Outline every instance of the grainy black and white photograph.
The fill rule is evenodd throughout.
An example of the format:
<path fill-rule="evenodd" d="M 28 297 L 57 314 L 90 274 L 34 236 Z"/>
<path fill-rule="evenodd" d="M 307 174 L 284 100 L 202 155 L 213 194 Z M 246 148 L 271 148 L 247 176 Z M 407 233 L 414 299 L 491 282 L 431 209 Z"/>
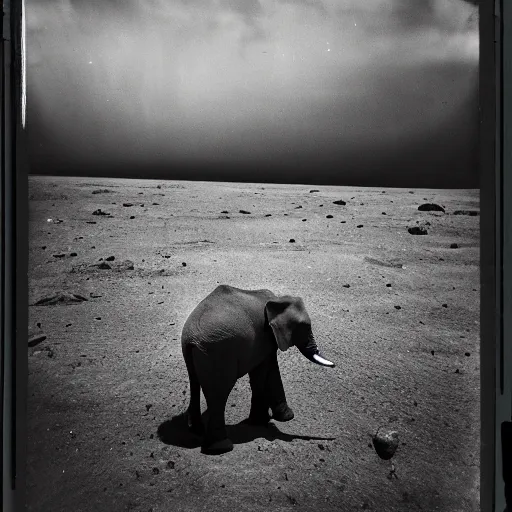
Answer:
<path fill-rule="evenodd" d="M 26 0 L 26 128 L 29 145 L 29 284 L 27 509 L 32 512 L 192 511 L 420 511 L 475 512 L 479 510 L 480 400 L 480 252 L 478 154 L 478 81 L 479 45 L 477 1 L 448 0 Z"/>

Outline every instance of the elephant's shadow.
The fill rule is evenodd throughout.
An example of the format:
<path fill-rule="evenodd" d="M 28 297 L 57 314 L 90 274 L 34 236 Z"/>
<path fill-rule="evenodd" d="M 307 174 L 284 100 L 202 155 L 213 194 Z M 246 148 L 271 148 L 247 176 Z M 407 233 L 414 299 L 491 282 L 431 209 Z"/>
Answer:
<path fill-rule="evenodd" d="M 248 443 L 256 439 L 263 438 L 269 441 L 279 440 L 290 442 L 296 439 L 309 440 L 333 440 L 333 437 L 321 437 L 301 435 L 294 435 L 281 432 L 275 424 L 271 422 L 264 426 L 256 426 L 248 424 L 245 420 L 237 424 L 225 426 L 229 437 L 234 444 L 241 444 Z M 164 422 L 158 427 L 157 434 L 160 440 L 165 444 L 170 445 L 187 448 L 198 448 L 201 444 L 202 439 L 188 430 L 186 413 L 181 413 Z M 206 410 L 202 415 L 203 423 L 206 424 L 208 412 Z"/>

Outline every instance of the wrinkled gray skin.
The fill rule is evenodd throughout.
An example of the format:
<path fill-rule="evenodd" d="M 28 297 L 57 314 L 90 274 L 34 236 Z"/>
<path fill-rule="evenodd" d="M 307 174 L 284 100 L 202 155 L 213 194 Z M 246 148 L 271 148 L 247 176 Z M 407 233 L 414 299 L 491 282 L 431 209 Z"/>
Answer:
<path fill-rule="evenodd" d="M 228 439 L 225 424 L 225 408 L 228 397 L 238 379 L 249 373 L 252 394 L 251 407 L 248 424 L 265 425 L 270 421 L 269 408 L 272 412 L 272 419 L 279 421 L 289 421 L 295 416 L 287 403 L 277 359 L 277 349 L 284 351 L 294 345 L 311 361 L 324 366 L 335 366 L 320 355 L 311 328 L 311 321 L 301 298 L 288 296 L 279 297 L 268 290 L 244 290 L 221 284 L 198 305 L 185 322 L 182 334 L 182 349 L 189 377 L 191 397 L 187 413 L 189 428 L 198 435 L 203 435 L 202 453 L 219 454 L 233 450 L 233 443 Z M 204 433 L 200 408 L 200 392 L 202 388 L 208 408 L 208 423 Z"/>

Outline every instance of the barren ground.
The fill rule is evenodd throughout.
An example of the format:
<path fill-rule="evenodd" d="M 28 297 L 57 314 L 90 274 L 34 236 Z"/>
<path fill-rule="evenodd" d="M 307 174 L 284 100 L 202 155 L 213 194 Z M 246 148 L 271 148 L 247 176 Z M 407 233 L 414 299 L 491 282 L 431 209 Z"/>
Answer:
<path fill-rule="evenodd" d="M 29 350 L 28 451 L 28 507 L 30 511 L 287 511 L 435 511 L 470 512 L 479 510 L 479 216 L 453 215 L 455 210 L 479 210 L 478 191 L 374 189 L 359 188 L 30 177 L 30 330 L 39 322 L 47 338 Z M 282 377 L 296 419 L 265 429 L 238 425 L 249 414 L 249 378 L 240 379 L 229 398 L 226 415 L 235 450 L 220 456 L 202 455 L 197 441 L 182 431 L 178 416 L 188 406 L 188 381 L 180 345 L 181 329 L 189 313 L 219 282 L 247 289 L 268 288 L 278 294 L 295 294 L 304 298 L 321 351 L 338 365 L 333 370 L 308 363 L 295 348 L 279 355 Z M 389 461 L 380 460 L 369 441 L 380 425 L 399 432 L 400 445 L 393 459 L 394 475 Z M 89 299 L 80 303 L 34 306 L 34 302 L 63 290 Z M 418 205 L 428 202 L 444 205 L 446 212 L 418 212 Z M 408 234 L 407 227 L 430 221 L 425 236 Z M 109 270 L 89 266 L 113 255 Z M 133 271 L 118 265 L 125 260 L 133 261 Z M 98 208 L 112 216 L 91 215 Z"/>

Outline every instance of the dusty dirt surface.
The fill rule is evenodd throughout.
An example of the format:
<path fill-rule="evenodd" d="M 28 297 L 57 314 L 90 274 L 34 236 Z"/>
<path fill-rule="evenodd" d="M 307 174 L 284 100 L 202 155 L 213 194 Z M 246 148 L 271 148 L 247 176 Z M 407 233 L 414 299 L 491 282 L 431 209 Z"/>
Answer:
<path fill-rule="evenodd" d="M 44 333 L 29 350 L 28 443 L 28 510 L 33 511 L 324 511 L 434 511 L 469 512 L 479 510 L 479 217 L 466 212 L 479 210 L 478 191 L 418 190 L 30 177 L 30 330 Z M 198 440 L 184 431 L 181 418 L 189 400 L 188 381 L 180 344 L 181 329 L 190 311 L 220 283 L 247 289 L 268 288 L 276 293 L 302 296 L 308 309 L 320 350 L 338 365 L 333 370 L 309 363 L 295 348 L 279 355 L 282 378 L 296 419 L 260 429 L 239 424 L 249 413 L 249 378 L 239 380 L 228 401 L 226 419 L 235 450 L 220 456 L 201 455 Z M 391 462 L 379 459 L 370 438 L 380 427 L 398 431 L 399 446 Z M 443 211 L 417 211 L 422 203 L 437 203 Z M 410 227 L 425 227 L 427 235 L 410 235 Z"/>

